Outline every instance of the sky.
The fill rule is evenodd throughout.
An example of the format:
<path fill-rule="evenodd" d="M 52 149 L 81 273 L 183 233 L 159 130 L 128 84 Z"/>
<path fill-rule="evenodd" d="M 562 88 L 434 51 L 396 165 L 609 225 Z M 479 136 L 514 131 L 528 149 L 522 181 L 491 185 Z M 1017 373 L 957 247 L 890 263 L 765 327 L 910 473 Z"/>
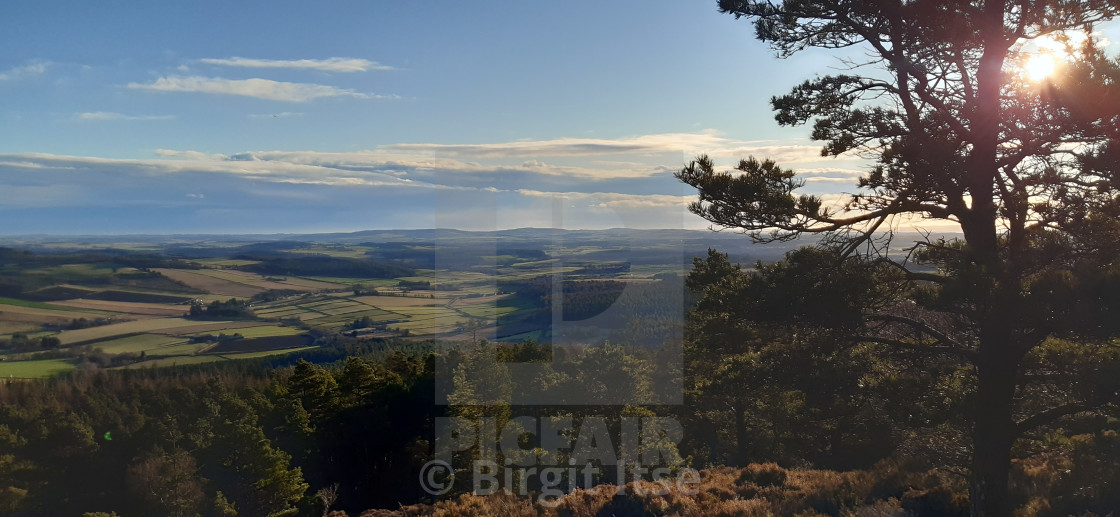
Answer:
<path fill-rule="evenodd" d="M 806 127 L 782 128 L 774 121 L 768 99 L 817 74 L 830 74 L 839 63 L 826 52 L 810 51 L 782 61 L 755 39 L 749 22 L 718 13 L 714 1 L 625 0 L 417 2 L 361 1 L 313 2 L 260 1 L 116 2 L 7 0 L 0 24 L 0 218 L 0 235 L 57 234 L 293 233 L 442 227 L 475 230 L 528 227 L 597 228 L 706 228 L 708 224 L 685 209 L 696 194 L 672 175 L 700 153 L 728 166 L 747 156 L 769 157 L 806 175 L 806 194 L 852 191 L 862 166 L 858 160 L 822 158 Z"/>

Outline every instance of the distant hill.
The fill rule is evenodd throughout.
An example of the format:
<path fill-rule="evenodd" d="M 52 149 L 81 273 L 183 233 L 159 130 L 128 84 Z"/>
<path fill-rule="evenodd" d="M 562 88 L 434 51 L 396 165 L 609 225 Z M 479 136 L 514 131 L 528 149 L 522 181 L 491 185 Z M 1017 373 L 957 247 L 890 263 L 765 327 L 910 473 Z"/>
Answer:
<path fill-rule="evenodd" d="M 679 256 L 686 263 L 691 257 L 703 254 L 710 247 L 728 253 L 736 260 L 749 262 L 758 259 L 767 261 L 779 258 L 786 252 L 797 247 L 815 242 L 811 238 L 781 243 L 755 244 L 745 235 L 732 231 L 715 232 L 704 230 L 619 228 L 599 230 L 570 230 L 547 228 L 519 228 L 493 231 L 470 231 L 451 229 L 370 230 L 344 233 L 214 235 L 209 234 L 64 236 L 38 235 L 0 237 L 0 245 L 31 249 L 49 249 L 53 251 L 82 251 L 116 249 L 159 249 L 169 254 L 201 257 L 276 250 L 318 244 L 355 245 L 404 244 L 477 248 L 492 246 L 495 250 L 517 248 L 577 249 L 581 247 L 596 248 L 584 258 L 599 260 L 635 260 L 635 256 L 645 256 L 649 261 L 660 262 Z M 901 232 L 895 235 L 894 248 L 904 247 L 921 238 L 917 232 Z"/>

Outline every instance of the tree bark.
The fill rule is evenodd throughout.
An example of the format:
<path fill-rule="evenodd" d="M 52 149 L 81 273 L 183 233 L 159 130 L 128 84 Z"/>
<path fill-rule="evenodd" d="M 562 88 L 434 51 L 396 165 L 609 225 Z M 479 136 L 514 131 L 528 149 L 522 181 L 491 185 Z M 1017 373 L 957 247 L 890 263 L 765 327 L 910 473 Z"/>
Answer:
<path fill-rule="evenodd" d="M 747 438 L 747 430 L 744 406 L 742 403 L 737 403 L 734 410 L 735 416 L 736 442 L 737 462 L 739 466 L 746 466 L 750 460 L 749 456 Z"/>

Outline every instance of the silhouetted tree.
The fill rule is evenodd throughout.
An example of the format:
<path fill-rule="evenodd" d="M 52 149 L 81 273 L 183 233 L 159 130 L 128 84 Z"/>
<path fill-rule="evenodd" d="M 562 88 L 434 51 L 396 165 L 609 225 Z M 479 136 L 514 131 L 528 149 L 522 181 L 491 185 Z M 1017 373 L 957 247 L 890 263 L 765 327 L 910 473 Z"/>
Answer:
<path fill-rule="evenodd" d="M 816 196 L 796 194 L 804 182 L 770 160 L 743 159 L 732 173 L 719 173 L 711 159 L 702 156 L 679 172 L 677 177 L 700 191 L 690 210 L 719 226 L 743 229 L 759 240 L 786 240 L 807 233 L 824 233 L 840 264 L 851 258 L 893 266 L 904 276 L 895 305 L 859 308 L 852 332 L 862 340 L 960 359 L 975 371 L 971 504 L 973 515 L 1011 515 L 1008 476 L 1013 442 L 1024 433 L 1062 417 L 1117 400 L 1116 384 L 1099 374 L 1108 369 L 1099 361 L 1083 361 L 1075 374 L 1061 358 L 1107 347 L 1105 338 L 1117 331 L 1114 288 L 1120 280 L 1116 259 L 1120 198 L 1120 131 L 1120 67 L 1104 55 L 1091 36 L 1093 25 L 1120 12 L 1116 2 L 1056 0 L 1012 2 L 1006 0 L 928 1 L 794 0 L 785 2 L 721 0 L 719 10 L 754 21 L 756 35 L 783 58 L 810 47 L 865 50 L 871 57 L 841 74 L 814 78 L 771 100 L 781 125 L 813 124 L 813 138 L 824 142 L 823 155 L 856 154 L 875 161 L 855 192 L 833 206 Z M 914 263 L 886 253 L 891 227 L 922 218 L 956 223 L 964 234 L 961 242 L 932 240 L 917 243 L 910 257 L 937 269 L 915 270 Z M 1074 55 L 1055 76 L 1039 81 L 1028 81 L 1022 67 L 1032 54 L 1028 42 L 1042 38 L 1064 41 Z M 1036 382 L 1051 382 L 1056 372 L 1081 381 L 1061 389 L 1032 389 Z M 1078 351 L 1045 352 L 1054 337 L 1067 337 L 1082 345 Z M 840 294 L 816 289 L 817 296 Z"/>

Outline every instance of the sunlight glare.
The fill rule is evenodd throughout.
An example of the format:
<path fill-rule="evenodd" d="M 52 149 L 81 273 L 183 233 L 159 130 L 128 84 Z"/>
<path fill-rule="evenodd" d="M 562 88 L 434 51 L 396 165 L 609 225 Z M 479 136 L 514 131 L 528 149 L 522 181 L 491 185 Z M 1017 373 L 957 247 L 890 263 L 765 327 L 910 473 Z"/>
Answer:
<path fill-rule="evenodd" d="M 1040 81 L 1045 79 L 1052 75 L 1056 68 L 1057 60 L 1053 54 L 1049 53 L 1038 53 L 1030 56 L 1022 66 L 1022 67 L 1031 81 Z"/>

